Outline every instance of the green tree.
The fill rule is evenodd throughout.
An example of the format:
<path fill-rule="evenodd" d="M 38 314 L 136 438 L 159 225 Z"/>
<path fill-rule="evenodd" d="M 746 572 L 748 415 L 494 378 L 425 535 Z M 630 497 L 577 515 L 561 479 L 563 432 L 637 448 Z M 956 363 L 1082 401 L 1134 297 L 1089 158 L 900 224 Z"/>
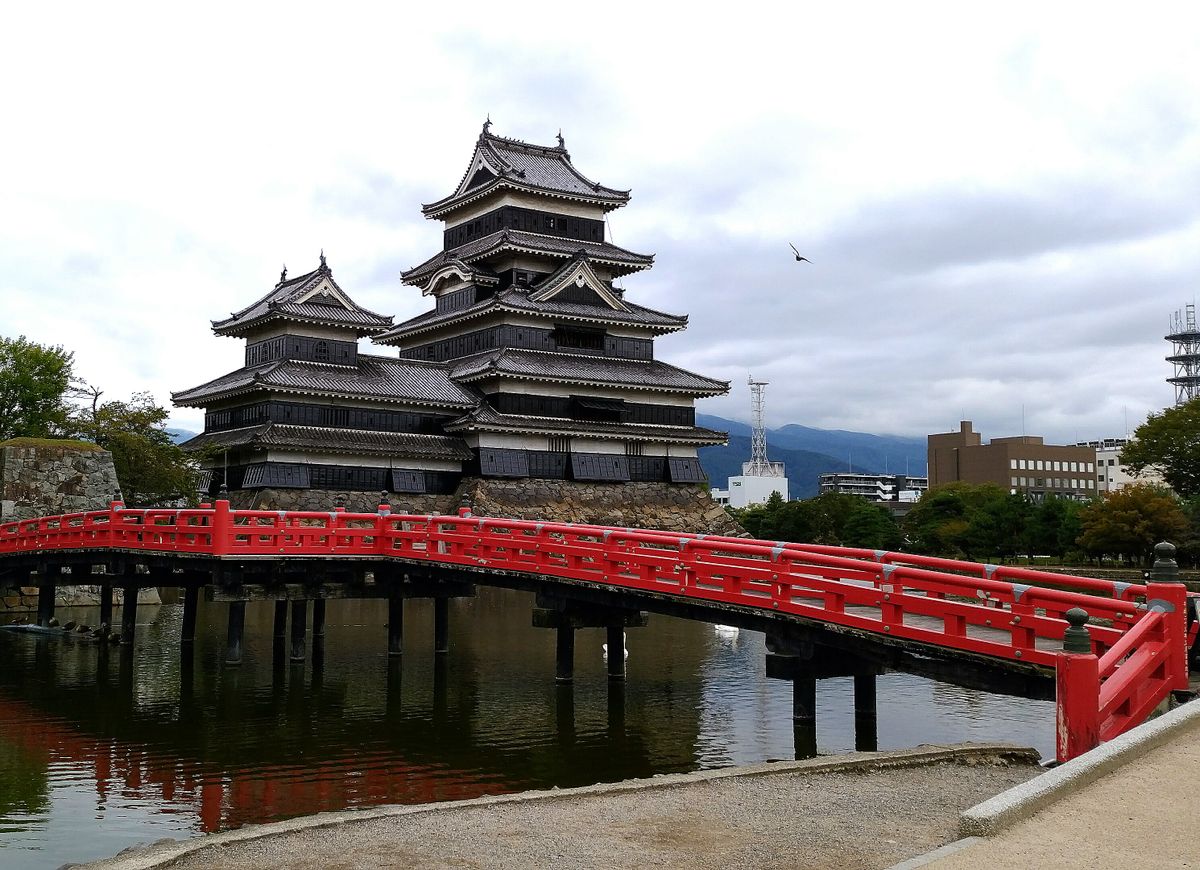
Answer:
<path fill-rule="evenodd" d="M 1189 531 L 1189 523 L 1176 497 L 1165 489 L 1144 484 L 1135 484 L 1111 493 L 1083 509 L 1080 515 L 1081 533 L 1079 541 L 1084 551 L 1095 557 L 1115 556 L 1132 562 L 1145 563 L 1151 558 L 1153 546 L 1160 541 L 1184 539 Z"/>
<path fill-rule="evenodd" d="M 1082 530 L 1080 516 L 1084 505 L 1073 500 L 1049 496 L 1044 501 L 1031 510 L 1025 536 L 1025 549 L 1031 555 L 1051 555 L 1061 559 L 1067 552 L 1073 549 Z"/>
<path fill-rule="evenodd" d="M 131 506 L 147 506 L 195 500 L 197 472 L 193 464 L 172 440 L 165 427 L 168 411 L 156 404 L 150 393 L 135 393 L 129 401 L 99 402 L 101 391 L 89 387 L 86 392 L 91 398 L 91 406 L 80 410 L 74 417 L 75 432 L 79 435 L 110 451 L 126 502 Z"/>
<path fill-rule="evenodd" d="M 842 541 L 845 546 L 892 551 L 900 549 L 903 544 L 903 536 L 897 524 L 889 512 L 885 508 L 860 498 L 849 515 L 842 531 Z"/>
<path fill-rule="evenodd" d="M 69 405 L 66 399 L 73 372 L 73 355 L 59 346 L 52 347 L 38 344 L 21 336 L 15 339 L 0 337 L 0 441 L 18 437 L 50 438 L 62 436 L 69 414 Z"/>
<path fill-rule="evenodd" d="M 1160 470 L 1166 483 L 1185 499 L 1200 495 L 1200 397 L 1184 404 L 1166 409 L 1157 414 L 1151 414 L 1144 423 L 1135 430 L 1133 440 L 1122 449 L 1121 461 L 1135 476 L 1153 466 Z"/>

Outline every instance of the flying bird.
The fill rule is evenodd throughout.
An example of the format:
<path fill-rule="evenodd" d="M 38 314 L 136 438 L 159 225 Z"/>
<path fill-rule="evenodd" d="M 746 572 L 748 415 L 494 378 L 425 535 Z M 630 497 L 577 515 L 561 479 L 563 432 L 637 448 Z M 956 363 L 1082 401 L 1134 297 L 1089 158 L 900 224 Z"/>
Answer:
<path fill-rule="evenodd" d="M 789 243 L 789 245 L 794 253 L 797 261 L 802 261 L 811 263 L 812 261 L 805 257 L 801 256 L 799 252 L 793 244 Z"/>

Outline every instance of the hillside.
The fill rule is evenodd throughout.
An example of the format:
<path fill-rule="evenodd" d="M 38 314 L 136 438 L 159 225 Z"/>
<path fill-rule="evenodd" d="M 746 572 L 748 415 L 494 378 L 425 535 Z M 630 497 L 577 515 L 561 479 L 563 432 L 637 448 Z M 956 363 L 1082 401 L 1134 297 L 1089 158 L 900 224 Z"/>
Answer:
<path fill-rule="evenodd" d="M 806 498 L 816 494 L 818 475 L 823 472 L 848 470 L 852 466 L 854 471 L 905 473 L 921 476 L 925 475 L 926 457 L 925 439 L 835 430 L 825 430 L 793 424 L 767 431 L 768 459 L 785 462 L 791 497 Z M 699 452 L 702 465 L 713 486 L 725 488 L 727 476 L 741 474 L 741 463 L 749 460 L 751 427 L 747 424 L 710 415 L 697 414 L 697 425 L 731 433 L 729 446 L 702 448 Z"/>

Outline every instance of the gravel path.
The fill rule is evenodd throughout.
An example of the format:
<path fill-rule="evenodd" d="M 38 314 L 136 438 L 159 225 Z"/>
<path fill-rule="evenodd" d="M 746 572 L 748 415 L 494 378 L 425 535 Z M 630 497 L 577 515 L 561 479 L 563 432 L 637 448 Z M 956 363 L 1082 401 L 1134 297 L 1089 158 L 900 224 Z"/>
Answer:
<path fill-rule="evenodd" d="M 1196 790 L 1197 774 L 1200 770 L 1200 729 L 1194 729 L 1066 796 L 1025 820 L 948 858 L 929 864 L 929 870 L 972 870 L 985 867 L 997 870 L 1024 870 L 1028 868 L 1195 868 L 1200 867 L 1200 849 L 1197 845 L 1197 826 L 1200 822 Z"/>
<path fill-rule="evenodd" d="M 215 843 L 169 864 L 174 868 L 345 870 L 364 868 L 441 868 L 686 867 L 690 870 L 769 867 L 882 868 L 955 839 L 960 811 L 1036 775 L 1040 769 L 1029 761 L 1009 763 L 991 755 L 959 761 L 849 772 L 784 772 L 703 779 L 679 777 L 680 784 L 631 790 L 583 790 L 520 801 L 442 807 L 429 811 L 357 820 L 222 845 Z"/>

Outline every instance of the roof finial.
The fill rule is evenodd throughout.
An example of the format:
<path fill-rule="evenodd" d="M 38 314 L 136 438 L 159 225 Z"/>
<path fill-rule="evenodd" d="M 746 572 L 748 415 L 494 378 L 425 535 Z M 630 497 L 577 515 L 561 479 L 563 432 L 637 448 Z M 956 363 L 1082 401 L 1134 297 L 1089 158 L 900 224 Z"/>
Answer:
<path fill-rule="evenodd" d="M 287 274 L 287 269 L 286 264 L 283 264 L 280 276 L 279 284 L 285 283 Z"/>
<path fill-rule="evenodd" d="M 327 268 L 326 258 L 322 247 L 320 254 L 320 266 L 322 269 Z"/>
<path fill-rule="evenodd" d="M 490 120 L 490 114 L 489 112 L 482 127 L 482 132 L 485 136 L 489 133 L 489 129 L 492 124 Z"/>
<path fill-rule="evenodd" d="M 557 136 L 558 146 L 561 150 L 565 148 L 565 141 L 560 127 Z"/>

